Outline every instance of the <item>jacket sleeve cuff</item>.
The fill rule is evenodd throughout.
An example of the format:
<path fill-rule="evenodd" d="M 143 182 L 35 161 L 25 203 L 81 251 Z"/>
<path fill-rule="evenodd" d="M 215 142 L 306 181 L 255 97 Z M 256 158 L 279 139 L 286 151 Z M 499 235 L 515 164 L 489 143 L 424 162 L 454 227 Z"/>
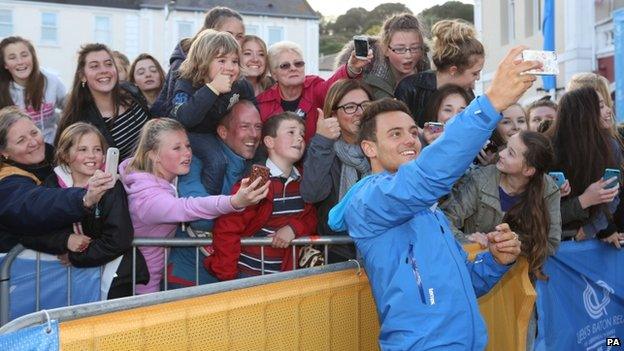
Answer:
<path fill-rule="evenodd" d="M 513 265 L 515 262 L 508 265 L 504 265 L 499 263 L 495 260 L 493 256 L 490 252 L 487 252 L 480 255 L 479 256 L 487 266 L 491 268 L 493 271 L 502 275 L 508 271 Z"/>
<path fill-rule="evenodd" d="M 332 147 L 335 141 L 335 140 L 327 138 L 324 136 L 317 133 L 313 136 L 313 137 L 310 143 L 310 144 L 314 143 L 321 147 L 326 148 Z"/>

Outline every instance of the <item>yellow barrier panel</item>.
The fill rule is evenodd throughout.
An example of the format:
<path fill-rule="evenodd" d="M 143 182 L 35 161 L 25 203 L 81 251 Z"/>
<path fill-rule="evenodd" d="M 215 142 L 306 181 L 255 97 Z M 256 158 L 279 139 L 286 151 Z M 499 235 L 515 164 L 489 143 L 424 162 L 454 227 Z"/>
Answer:
<path fill-rule="evenodd" d="M 310 350 L 378 350 L 377 340 L 379 329 L 375 306 L 366 274 L 359 276 L 351 269 L 211 295 L 107 314 L 60 323 L 60 340 L 63 350 Z M 535 299 L 535 293 L 527 274 L 528 266 L 525 259 L 519 259 L 514 268 L 508 272 L 492 291 L 479 300 L 480 308 L 488 326 L 489 340 L 488 350 L 525 350 L 526 330 Z M 478 245 L 465 245 L 466 249 L 472 257 L 479 251 Z"/>
<path fill-rule="evenodd" d="M 528 263 L 524 257 L 519 257 L 516 263 L 490 292 L 479 299 L 479 306 L 488 328 L 488 345 L 487 350 L 491 351 L 504 350 L 526 351 L 526 339 L 528 324 L 536 298 L 536 292 L 528 276 Z M 470 260 L 475 258 L 476 254 L 483 251 L 478 244 L 468 244 L 463 247 L 468 252 Z"/>
<path fill-rule="evenodd" d="M 302 350 L 377 350 L 377 337 L 379 328 L 374 304 L 366 275 L 357 276 L 355 269 L 351 269 L 227 292 L 91 317 L 60 323 L 60 339 L 62 350 Z"/>

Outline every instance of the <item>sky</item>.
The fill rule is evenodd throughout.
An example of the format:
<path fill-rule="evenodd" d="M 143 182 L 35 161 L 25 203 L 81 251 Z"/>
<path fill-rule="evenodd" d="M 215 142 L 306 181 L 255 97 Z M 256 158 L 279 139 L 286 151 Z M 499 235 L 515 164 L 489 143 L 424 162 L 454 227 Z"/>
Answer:
<path fill-rule="evenodd" d="M 448 0 L 392 0 L 388 1 L 378 0 L 307 0 L 308 2 L 314 10 L 319 11 L 326 17 L 337 17 L 345 13 L 350 9 L 356 7 L 362 7 L 369 11 L 382 3 L 391 2 L 403 3 L 415 14 L 419 13 L 423 10 L 427 8 L 445 3 Z M 460 0 L 461 2 L 473 4 L 475 2 L 471 0 Z"/>

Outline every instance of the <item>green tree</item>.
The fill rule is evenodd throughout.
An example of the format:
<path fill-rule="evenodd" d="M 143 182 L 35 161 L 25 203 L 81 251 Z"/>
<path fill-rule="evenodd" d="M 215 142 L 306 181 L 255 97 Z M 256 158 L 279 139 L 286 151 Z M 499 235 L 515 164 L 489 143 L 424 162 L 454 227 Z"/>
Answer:
<path fill-rule="evenodd" d="M 457 18 L 465 20 L 471 23 L 474 23 L 474 6 L 471 4 L 467 4 L 457 1 L 448 1 L 441 5 L 436 5 L 430 8 L 424 10 L 418 15 L 422 22 L 422 25 L 427 28 L 431 28 L 431 26 L 440 20 L 445 19 L 452 19 Z"/>

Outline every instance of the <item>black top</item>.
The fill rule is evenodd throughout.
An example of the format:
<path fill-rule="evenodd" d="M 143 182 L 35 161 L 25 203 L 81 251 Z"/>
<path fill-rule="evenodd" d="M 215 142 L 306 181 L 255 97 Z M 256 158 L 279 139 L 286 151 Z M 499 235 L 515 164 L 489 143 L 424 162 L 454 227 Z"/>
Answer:
<path fill-rule="evenodd" d="M 435 91 L 437 90 L 437 80 L 435 72 L 430 70 L 407 76 L 400 81 L 395 90 L 394 95 L 397 99 L 403 101 L 409 107 L 412 116 L 417 123 L 419 127 L 423 128 L 426 121 L 424 119 L 424 113 L 426 105 Z"/>

